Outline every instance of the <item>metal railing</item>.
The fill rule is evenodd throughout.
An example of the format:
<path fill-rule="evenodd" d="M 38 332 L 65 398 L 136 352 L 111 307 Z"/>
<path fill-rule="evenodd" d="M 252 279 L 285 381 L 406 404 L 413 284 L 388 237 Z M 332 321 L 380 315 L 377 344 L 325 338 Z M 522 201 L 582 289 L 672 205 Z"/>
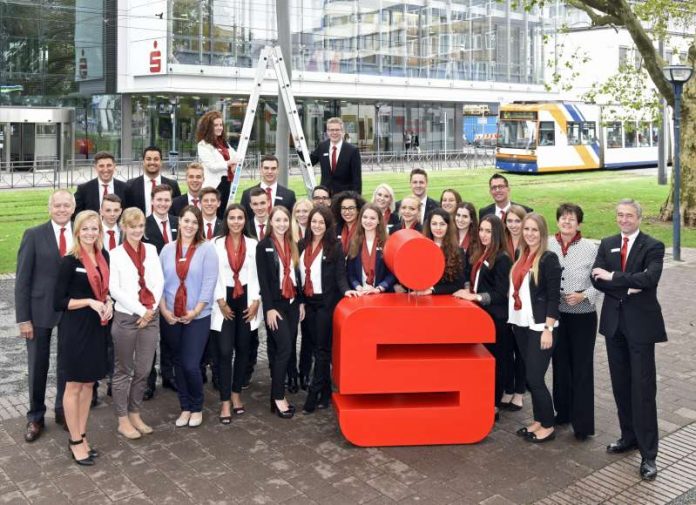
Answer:
<path fill-rule="evenodd" d="M 453 169 L 480 170 L 493 167 L 495 163 L 495 148 L 468 146 L 459 151 L 385 152 L 361 152 L 363 173 L 383 172 L 407 173 L 414 168 L 422 168 L 428 171 L 436 171 Z M 75 160 L 62 166 L 57 158 L 25 162 L 0 162 L 0 189 L 43 187 L 47 188 L 74 187 L 95 177 L 92 160 Z M 124 181 L 142 175 L 142 160 L 117 160 L 116 178 Z M 183 181 L 187 163 L 195 161 L 195 157 L 179 157 L 171 161 L 164 159 L 163 164 L 163 173 L 168 176 L 172 176 Z M 245 156 L 243 179 L 255 180 L 259 177 L 258 170 L 262 154 L 256 153 Z M 290 176 L 300 176 L 299 160 L 295 153 L 290 154 Z M 318 164 L 315 168 L 315 175 L 320 176 Z"/>

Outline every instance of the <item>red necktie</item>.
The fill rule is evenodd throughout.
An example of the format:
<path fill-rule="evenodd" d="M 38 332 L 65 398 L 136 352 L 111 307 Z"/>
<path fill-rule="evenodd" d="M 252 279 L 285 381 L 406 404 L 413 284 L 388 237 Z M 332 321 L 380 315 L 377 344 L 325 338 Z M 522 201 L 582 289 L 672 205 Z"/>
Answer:
<path fill-rule="evenodd" d="M 59 243 L 59 254 L 61 257 L 65 256 L 65 255 L 67 251 L 67 245 L 66 241 L 65 232 L 66 228 L 61 226 L 60 230 Z"/>
<path fill-rule="evenodd" d="M 197 209 L 199 206 L 199 200 L 196 198 L 195 197 L 192 201 L 193 203 L 193 207 L 194 205 Z"/>
<path fill-rule="evenodd" d="M 207 230 L 206 239 L 209 240 L 213 238 L 213 232 L 212 225 L 211 223 L 207 223 Z"/>
<path fill-rule="evenodd" d="M 506 211 L 501 211 L 501 220 L 504 227 L 506 224 Z"/>
<path fill-rule="evenodd" d="M 265 190 L 268 197 L 268 209 L 269 215 L 272 210 L 273 206 L 273 202 L 272 191 L 271 187 L 267 187 L 266 190 Z"/>
<path fill-rule="evenodd" d="M 337 158 L 337 147 L 333 145 L 332 149 L 331 164 L 331 170 L 332 174 L 334 172 L 336 168 Z"/>
<path fill-rule="evenodd" d="M 621 271 L 625 271 L 626 264 L 628 251 L 628 246 L 629 238 L 624 236 L 623 241 L 623 242 L 620 253 L 621 259 Z"/>
<path fill-rule="evenodd" d="M 167 230 L 167 221 L 165 220 L 166 221 L 161 221 L 162 227 L 162 231 L 163 241 L 166 245 L 169 241 Z"/>
<path fill-rule="evenodd" d="M 107 196 L 108 194 L 108 189 L 109 185 L 107 184 L 103 184 L 103 188 L 104 188 L 103 192 L 103 196 Z"/>
<path fill-rule="evenodd" d="M 259 224 L 259 240 L 261 240 L 266 237 L 265 236 L 264 229 L 265 225 L 263 224 Z"/>
<path fill-rule="evenodd" d="M 109 250 L 113 250 L 116 246 L 115 231 L 113 230 L 107 230 L 107 234 L 109 235 L 109 241 L 108 246 Z"/>

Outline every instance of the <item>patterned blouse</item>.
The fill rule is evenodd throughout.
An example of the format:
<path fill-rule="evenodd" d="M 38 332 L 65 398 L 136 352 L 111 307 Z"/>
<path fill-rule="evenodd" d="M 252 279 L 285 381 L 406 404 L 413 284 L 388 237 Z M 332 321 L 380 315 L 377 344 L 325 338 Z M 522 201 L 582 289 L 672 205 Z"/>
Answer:
<path fill-rule="evenodd" d="M 561 247 L 554 235 L 548 238 L 548 248 L 557 254 L 562 268 L 561 287 L 561 302 L 559 308 L 560 312 L 575 314 L 595 312 L 595 306 L 599 293 L 591 284 L 591 271 L 597 252 L 597 246 L 590 240 L 583 238 L 570 244 L 565 257 L 562 253 Z M 580 303 L 570 307 L 564 300 L 564 293 L 581 292 L 585 293 L 585 299 Z"/>

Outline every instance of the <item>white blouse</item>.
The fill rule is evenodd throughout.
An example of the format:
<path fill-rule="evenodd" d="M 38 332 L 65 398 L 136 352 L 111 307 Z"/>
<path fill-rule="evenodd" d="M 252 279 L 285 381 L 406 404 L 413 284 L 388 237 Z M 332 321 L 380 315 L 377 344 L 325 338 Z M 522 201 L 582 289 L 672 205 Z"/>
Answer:
<path fill-rule="evenodd" d="M 310 266 L 310 278 L 312 282 L 313 291 L 315 295 L 322 294 L 322 267 L 323 249 L 320 255 L 318 254 Z M 302 285 L 304 286 L 306 281 L 306 275 L 304 263 L 305 249 L 300 256 L 299 264 L 300 266 L 300 276 Z"/>
<path fill-rule="evenodd" d="M 541 323 L 536 323 L 534 319 L 532 303 L 530 291 L 530 280 L 532 272 L 530 270 L 524 278 L 519 291 L 519 295 L 522 303 L 522 307 L 519 311 L 514 309 L 514 300 L 513 296 L 514 288 L 512 282 L 510 283 L 509 298 L 509 316 L 508 323 L 521 327 L 527 327 L 532 330 L 540 332 L 544 330 L 545 320 Z M 554 324 L 554 328 L 558 326 L 558 320 Z"/>
<path fill-rule="evenodd" d="M 208 186 L 217 187 L 222 176 L 227 174 L 228 168 L 227 163 L 216 147 L 208 143 L 202 139 L 197 145 L 197 155 L 200 162 L 204 168 L 204 186 Z M 231 160 L 235 158 L 236 152 L 228 145 Z"/>
<path fill-rule="evenodd" d="M 114 310 L 125 314 L 142 316 L 148 309 L 139 302 L 139 278 L 136 267 L 125 250 L 123 244 L 110 251 L 110 273 L 109 288 L 111 296 L 115 301 Z M 152 293 L 155 299 L 153 309 L 157 309 L 163 292 L 164 280 L 162 269 L 155 245 L 141 243 L 141 247 L 145 247 L 144 273 L 145 283 L 147 287 Z"/>

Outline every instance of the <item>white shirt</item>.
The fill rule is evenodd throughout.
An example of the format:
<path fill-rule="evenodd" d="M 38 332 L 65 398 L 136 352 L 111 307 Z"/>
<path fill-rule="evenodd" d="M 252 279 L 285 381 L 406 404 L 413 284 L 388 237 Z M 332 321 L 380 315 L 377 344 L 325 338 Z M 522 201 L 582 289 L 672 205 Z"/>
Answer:
<path fill-rule="evenodd" d="M 511 202 L 508 202 L 508 203 L 505 207 L 501 208 L 496 205 L 495 210 L 495 215 L 502 220 L 503 218 L 503 213 L 507 214 L 508 213 L 511 206 Z M 503 220 L 503 225 L 505 225 L 505 223 Z"/>
<path fill-rule="evenodd" d="M 73 245 L 73 240 L 72 225 L 70 221 L 62 226 L 59 225 L 52 220 L 51 219 L 51 224 L 52 224 L 56 241 L 57 246 L 60 247 L 60 233 L 61 227 L 64 227 L 65 229 L 64 235 L 66 244 L 66 252 L 70 251 Z"/>
<path fill-rule="evenodd" d="M 627 245 L 627 251 L 626 258 L 628 259 L 629 256 L 633 245 L 640 231 L 636 230 L 633 234 L 627 236 L 622 233 L 621 236 L 621 248 L 623 245 L 623 241 L 626 236 L 629 239 Z"/>
<path fill-rule="evenodd" d="M 519 291 L 519 295 L 522 303 L 522 307 L 519 311 L 514 309 L 514 297 L 513 299 L 514 287 L 510 282 L 509 299 L 509 316 L 508 323 L 523 327 L 527 327 L 534 331 L 543 331 L 546 323 L 546 319 L 541 323 L 535 323 L 530 291 L 530 287 L 531 269 L 524 278 Z M 554 327 L 558 327 L 558 321 L 555 321 Z"/>
<path fill-rule="evenodd" d="M 204 237 L 207 237 L 208 231 L 208 226 L 209 224 L 213 234 L 214 237 L 215 231 L 215 222 L 216 218 L 212 218 L 214 219 L 211 221 L 207 221 L 204 217 L 203 222 L 204 226 L 203 227 L 203 233 Z"/>
<path fill-rule="evenodd" d="M 215 146 L 208 144 L 205 140 L 201 140 L 197 145 L 197 151 L 198 159 L 204 167 L 204 186 L 209 186 L 216 187 L 220 183 L 221 177 L 226 175 L 228 171 L 228 167 L 227 163 L 222 155 Z M 228 144 L 230 159 L 235 159 L 236 153 Z"/>
<path fill-rule="evenodd" d="M 343 141 L 339 141 L 337 144 L 330 143 L 329 150 L 329 164 L 331 168 L 331 162 L 333 154 L 333 148 L 336 147 L 336 165 L 338 165 L 338 159 L 339 159 Z"/>
<path fill-rule="evenodd" d="M 105 183 L 107 186 L 107 190 L 108 194 L 114 194 L 114 180 L 112 176 L 112 179 L 107 183 L 98 178 L 97 178 L 99 186 L 99 196 L 100 208 L 103 201 L 104 191 L 104 187 Z"/>
<path fill-rule="evenodd" d="M 323 250 L 316 257 L 310 267 L 310 277 L 312 284 L 314 295 L 322 294 L 322 284 L 321 280 L 322 276 L 322 266 Z M 302 285 L 304 286 L 306 282 L 306 273 L 304 263 L 305 249 L 300 256 L 299 262 L 300 268 L 300 276 Z"/>
<path fill-rule="evenodd" d="M 167 235 L 168 241 L 172 241 L 173 237 L 173 232 L 177 231 L 176 229 L 172 229 L 171 225 L 170 216 L 171 215 L 167 214 L 163 217 L 158 216 L 157 214 L 153 213 L 153 217 L 157 224 L 158 229 L 162 232 L 162 221 L 166 221 Z"/>
<path fill-rule="evenodd" d="M 265 192 L 269 187 L 271 190 L 271 198 L 270 205 L 273 206 L 275 202 L 277 194 L 277 189 L 278 183 L 276 182 L 271 185 L 268 185 L 263 182 L 260 183 L 260 188 L 264 190 Z"/>
<path fill-rule="evenodd" d="M 200 209 L 201 202 L 200 201 L 200 197 L 192 195 L 193 194 L 187 193 L 189 205 L 195 206 L 196 207 Z M 195 204 L 194 203 L 194 199 L 197 200 L 197 205 Z"/>
<path fill-rule="evenodd" d="M 152 180 L 154 180 L 156 186 L 161 184 L 161 176 L 159 173 L 156 178 L 152 179 L 145 175 L 143 178 L 144 187 L 145 205 L 145 214 L 147 218 L 152 212 L 152 207 L 151 203 L 152 197 Z"/>
<path fill-rule="evenodd" d="M 104 222 L 103 224 L 103 242 L 105 250 L 109 250 L 109 244 L 110 238 L 109 231 L 114 231 L 115 242 L 118 247 L 120 240 L 120 228 L 116 225 L 112 228 L 108 228 Z"/>
<path fill-rule="evenodd" d="M 267 220 L 263 223 L 259 223 L 256 217 L 254 217 L 254 224 L 258 240 L 262 240 L 269 232 L 268 222 Z M 264 224 L 263 233 L 263 238 L 261 232 L 260 224 Z"/>
<path fill-rule="evenodd" d="M 148 309 L 139 302 L 139 279 L 136 267 L 125 250 L 124 246 L 120 245 L 110 252 L 110 270 L 109 289 L 112 297 L 115 301 L 114 310 L 125 314 L 142 316 Z M 153 310 L 157 308 L 163 292 L 164 280 L 162 269 L 155 245 L 142 243 L 139 247 L 145 247 L 144 273 L 145 283 L 147 287 L 153 294 L 155 300 Z"/>

